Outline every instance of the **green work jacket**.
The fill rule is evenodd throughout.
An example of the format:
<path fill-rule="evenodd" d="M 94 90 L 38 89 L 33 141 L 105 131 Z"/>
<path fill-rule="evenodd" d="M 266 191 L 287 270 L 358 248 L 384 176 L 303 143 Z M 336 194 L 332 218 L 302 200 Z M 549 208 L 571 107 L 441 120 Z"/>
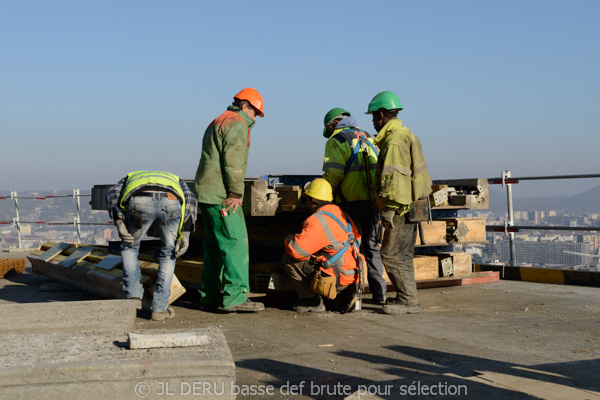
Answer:
<path fill-rule="evenodd" d="M 431 181 L 427 169 L 420 141 L 409 129 L 402 125 L 402 121 L 397 118 L 392 118 L 380 131 L 375 139 L 375 143 L 380 149 L 376 173 L 376 188 L 385 206 L 391 208 L 402 208 L 404 212 L 408 211 L 410 204 L 414 201 L 431 194 Z"/>
<path fill-rule="evenodd" d="M 323 178 L 327 180 L 331 185 L 336 196 L 335 201 L 337 205 L 343 202 L 342 198 L 349 202 L 374 199 L 374 192 L 369 193 L 366 168 L 368 168 L 368 176 L 373 192 L 375 188 L 375 173 L 377 162 L 377 155 L 371 147 L 366 145 L 368 157 L 368 167 L 365 166 L 365 158 L 361 149 L 346 173 L 346 165 L 354 150 L 355 146 L 360 145 L 356 136 L 353 132 L 359 128 L 347 127 L 346 128 L 336 129 L 333 134 L 326 143 L 323 168 L 324 173 Z M 370 143 L 373 143 L 373 136 L 366 132 L 360 131 L 365 133 Z"/>
<path fill-rule="evenodd" d="M 199 202 L 209 204 L 221 204 L 227 197 L 242 198 L 244 193 L 244 180 L 246 173 L 248 156 L 250 144 L 250 131 L 255 121 L 239 108 L 235 106 L 229 106 L 227 110 L 212 122 L 205 131 L 202 143 L 202 152 L 195 178 L 194 192 Z"/>

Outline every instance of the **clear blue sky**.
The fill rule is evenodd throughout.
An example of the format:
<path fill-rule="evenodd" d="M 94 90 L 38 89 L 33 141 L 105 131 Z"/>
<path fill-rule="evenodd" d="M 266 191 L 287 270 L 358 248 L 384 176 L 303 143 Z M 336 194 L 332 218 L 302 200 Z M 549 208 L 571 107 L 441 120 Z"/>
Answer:
<path fill-rule="evenodd" d="M 114 183 L 132 169 L 167 170 L 192 180 L 200 157 L 203 129 L 232 102 L 232 96 L 243 87 L 254 87 L 264 95 L 265 114 L 252 131 L 248 177 L 266 174 L 320 174 L 325 141 L 321 134 L 324 115 L 330 108 L 341 106 L 351 111 L 363 128 L 373 132 L 369 115 L 363 115 L 372 96 L 385 89 L 397 92 L 405 107 L 399 117 L 421 139 L 432 179 L 496 177 L 509 168 L 514 176 L 528 176 L 600 173 L 600 22 L 600 1 L 375 1 L 268 1 L 132 0 L 124 1 L 2 1 L 0 5 L 0 195 L 12 190 L 89 189 L 95 184 Z M 553 184 L 520 183 L 514 194 L 553 193 Z M 562 185 L 567 196 L 599 184 L 600 180 L 590 179 Z"/>

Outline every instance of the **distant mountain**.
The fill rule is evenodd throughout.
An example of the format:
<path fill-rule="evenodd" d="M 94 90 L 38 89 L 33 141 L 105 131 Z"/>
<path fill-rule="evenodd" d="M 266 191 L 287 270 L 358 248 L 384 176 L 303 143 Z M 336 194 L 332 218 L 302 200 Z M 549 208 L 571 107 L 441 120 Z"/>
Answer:
<path fill-rule="evenodd" d="M 537 197 L 525 197 L 513 196 L 513 205 L 514 211 L 545 211 L 552 210 L 561 211 L 565 213 L 596 213 L 600 212 L 600 185 L 575 196 Z M 507 196 L 505 190 L 490 188 L 490 210 L 495 213 L 507 213 Z"/>

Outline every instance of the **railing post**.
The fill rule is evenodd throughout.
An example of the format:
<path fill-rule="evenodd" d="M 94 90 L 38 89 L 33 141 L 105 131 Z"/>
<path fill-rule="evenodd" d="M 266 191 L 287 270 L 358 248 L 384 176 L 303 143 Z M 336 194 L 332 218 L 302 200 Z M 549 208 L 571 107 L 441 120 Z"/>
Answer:
<path fill-rule="evenodd" d="M 81 237 L 80 220 L 81 222 L 80 215 L 81 210 L 80 203 L 80 190 L 76 188 L 73 192 L 73 196 L 76 200 L 76 215 L 74 223 L 76 225 L 77 235 L 77 245 L 81 244 Z"/>
<path fill-rule="evenodd" d="M 507 189 L 507 195 L 508 217 L 508 226 L 514 226 L 514 213 L 513 206 L 512 187 L 512 183 L 506 183 L 506 178 L 511 178 L 511 170 L 506 171 L 502 172 L 502 183 Z M 514 232 L 509 232 L 510 254 L 510 266 L 517 266 L 516 253 L 516 248 Z"/>
<path fill-rule="evenodd" d="M 11 191 L 11 199 L 13 199 L 15 204 L 15 210 L 16 218 L 13 219 L 13 223 L 15 224 L 17 230 L 18 240 L 18 244 L 20 250 L 22 247 L 22 243 L 20 227 L 20 220 L 18 203 L 18 199 L 17 192 L 15 191 Z"/>

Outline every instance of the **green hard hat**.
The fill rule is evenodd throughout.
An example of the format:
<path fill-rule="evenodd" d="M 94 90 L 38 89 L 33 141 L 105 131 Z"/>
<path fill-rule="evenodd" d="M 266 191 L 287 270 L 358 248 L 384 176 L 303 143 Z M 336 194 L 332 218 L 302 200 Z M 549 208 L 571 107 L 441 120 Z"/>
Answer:
<path fill-rule="evenodd" d="M 393 110 L 402 110 L 403 107 L 398 96 L 394 92 L 388 91 L 383 91 L 374 97 L 369 104 L 367 114 L 371 114 L 371 113 L 380 109 Z"/>
<path fill-rule="evenodd" d="M 346 110 L 342 108 L 334 108 L 327 112 L 327 113 L 324 118 L 324 125 L 325 127 L 323 131 L 323 136 L 327 138 L 328 136 L 326 135 L 327 125 L 331 123 L 335 118 L 341 116 L 341 115 L 346 116 L 351 116 L 351 113 Z"/>

